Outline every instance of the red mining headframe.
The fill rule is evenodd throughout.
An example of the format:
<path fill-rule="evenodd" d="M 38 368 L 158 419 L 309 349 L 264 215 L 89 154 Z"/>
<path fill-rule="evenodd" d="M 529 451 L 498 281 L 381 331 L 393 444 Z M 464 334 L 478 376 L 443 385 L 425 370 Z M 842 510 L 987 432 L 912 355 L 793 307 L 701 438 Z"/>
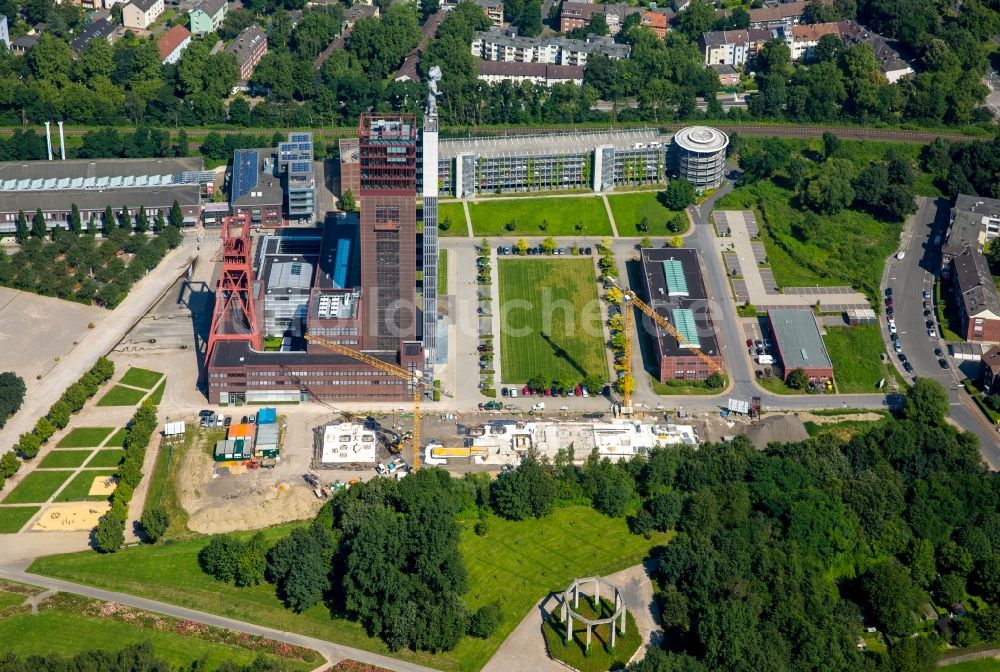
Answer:
<path fill-rule="evenodd" d="M 262 337 L 256 318 L 253 297 L 253 285 L 250 236 L 251 220 L 249 215 L 244 214 L 224 218 L 222 230 L 223 250 L 223 268 L 216 295 L 215 308 L 207 348 L 205 362 L 209 362 L 215 346 L 219 341 L 249 341 L 252 347 L 259 350 L 262 346 Z"/>

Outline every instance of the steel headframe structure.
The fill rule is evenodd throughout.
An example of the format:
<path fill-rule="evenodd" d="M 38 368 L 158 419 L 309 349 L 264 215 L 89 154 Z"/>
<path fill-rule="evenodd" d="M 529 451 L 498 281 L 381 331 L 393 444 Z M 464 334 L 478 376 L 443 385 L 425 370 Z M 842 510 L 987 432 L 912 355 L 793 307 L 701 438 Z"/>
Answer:
<path fill-rule="evenodd" d="M 205 362 L 209 362 L 215 346 L 219 341 L 248 341 L 254 349 L 262 349 L 262 335 L 256 317 L 253 296 L 253 277 L 251 259 L 252 248 L 250 238 L 251 220 L 248 214 L 224 217 L 221 234 L 223 267 L 216 294 L 215 307 L 207 346 Z"/>

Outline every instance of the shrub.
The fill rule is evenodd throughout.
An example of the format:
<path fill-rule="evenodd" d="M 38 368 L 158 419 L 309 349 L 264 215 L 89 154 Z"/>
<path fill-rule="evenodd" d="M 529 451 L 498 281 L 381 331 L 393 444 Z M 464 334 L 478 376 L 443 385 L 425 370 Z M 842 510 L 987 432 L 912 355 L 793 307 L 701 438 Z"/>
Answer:
<path fill-rule="evenodd" d="M 15 474 L 20 469 L 20 463 L 14 451 L 10 450 L 5 453 L 0 460 L 0 477 L 7 478 Z"/>
<path fill-rule="evenodd" d="M 48 417 L 54 426 L 61 429 L 67 426 L 70 420 L 72 411 L 68 403 L 60 399 L 49 409 Z"/>
<path fill-rule="evenodd" d="M 56 429 L 54 425 L 45 417 L 43 417 L 38 420 L 34 429 L 34 433 L 39 439 L 43 443 L 47 442 L 50 437 L 55 433 Z"/>
<path fill-rule="evenodd" d="M 501 606 L 498 599 L 481 607 L 473 613 L 469 621 L 468 633 L 472 636 L 483 639 L 491 637 L 497 630 L 501 624 L 503 618 Z"/>
<path fill-rule="evenodd" d="M 143 512 L 140 522 L 146 538 L 150 543 L 154 543 L 160 539 L 164 535 L 170 524 L 169 516 L 166 510 L 162 507 L 151 507 Z"/>
<path fill-rule="evenodd" d="M 38 436 L 32 433 L 28 432 L 20 435 L 17 450 L 20 455 L 25 459 L 31 459 L 37 456 L 42 442 Z"/>

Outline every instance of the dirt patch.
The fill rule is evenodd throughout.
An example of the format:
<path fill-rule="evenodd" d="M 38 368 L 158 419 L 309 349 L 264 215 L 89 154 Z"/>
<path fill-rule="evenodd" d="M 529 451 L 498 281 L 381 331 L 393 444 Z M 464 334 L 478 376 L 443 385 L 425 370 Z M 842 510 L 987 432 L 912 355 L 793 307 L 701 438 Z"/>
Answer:
<path fill-rule="evenodd" d="M 181 465 L 177 485 L 178 498 L 181 505 L 189 514 L 188 528 L 196 532 L 210 534 L 238 530 L 249 530 L 312 517 L 322 504 L 308 487 L 277 479 L 273 471 L 265 470 L 245 470 L 242 465 L 221 467 L 214 462 L 201 443 L 196 442 L 187 452 Z"/>
<path fill-rule="evenodd" d="M 818 425 L 839 423 L 845 421 L 870 421 L 874 422 L 882 419 L 884 415 L 872 412 L 859 413 L 833 416 L 827 415 L 817 415 L 806 412 L 801 412 L 797 415 L 803 422 L 810 421 Z"/>
<path fill-rule="evenodd" d="M 57 531 L 64 532 L 69 531 L 88 530 L 97 525 L 99 519 L 110 507 L 110 503 L 88 502 L 75 502 L 55 505 L 45 508 L 32 528 L 33 531 Z"/>
<path fill-rule="evenodd" d="M 115 490 L 117 486 L 117 481 L 116 477 L 98 476 L 93 479 L 92 484 L 87 496 L 110 496 Z"/>

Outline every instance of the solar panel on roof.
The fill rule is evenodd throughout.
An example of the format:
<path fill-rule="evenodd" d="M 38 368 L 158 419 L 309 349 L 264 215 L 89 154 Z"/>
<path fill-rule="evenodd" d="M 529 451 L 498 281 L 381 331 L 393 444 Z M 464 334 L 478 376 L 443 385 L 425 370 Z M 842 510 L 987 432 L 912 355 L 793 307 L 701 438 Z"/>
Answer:
<path fill-rule="evenodd" d="M 673 324 L 683 338 L 678 340 L 679 347 L 696 348 L 700 347 L 700 343 L 693 313 L 690 309 L 675 309 L 671 311 Z"/>
<path fill-rule="evenodd" d="M 294 173 L 306 173 L 311 172 L 311 166 L 310 162 L 306 161 L 295 161 L 290 164 L 290 171 Z"/>
<path fill-rule="evenodd" d="M 257 161 L 258 157 L 257 152 L 253 150 L 237 150 L 235 154 L 232 183 L 232 200 L 235 200 L 247 194 L 256 186 L 258 179 Z"/>
<path fill-rule="evenodd" d="M 292 133 L 289 137 L 290 141 L 295 142 L 307 142 L 311 141 L 311 133 Z"/>

